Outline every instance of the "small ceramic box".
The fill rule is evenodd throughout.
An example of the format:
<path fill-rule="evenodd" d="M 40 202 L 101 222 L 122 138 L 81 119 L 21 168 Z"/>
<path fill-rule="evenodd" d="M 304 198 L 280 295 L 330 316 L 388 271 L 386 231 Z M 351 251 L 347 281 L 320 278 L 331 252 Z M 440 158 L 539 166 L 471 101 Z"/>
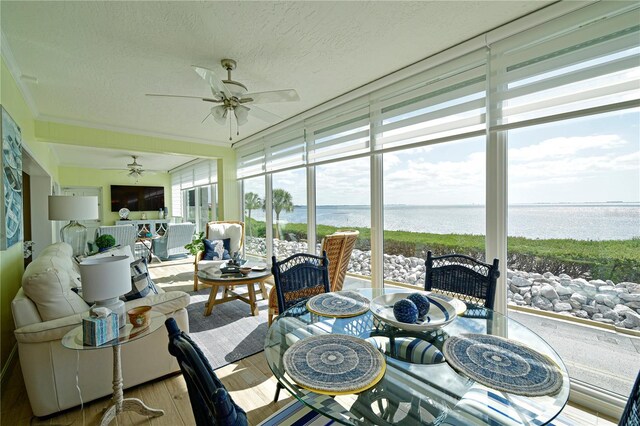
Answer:
<path fill-rule="evenodd" d="M 82 324 L 83 328 L 83 344 L 87 346 L 98 346 L 110 341 L 118 337 L 119 333 L 118 318 L 117 314 L 112 312 L 108 316 L 103 318 L 91 317 L 83 318 Z"/>

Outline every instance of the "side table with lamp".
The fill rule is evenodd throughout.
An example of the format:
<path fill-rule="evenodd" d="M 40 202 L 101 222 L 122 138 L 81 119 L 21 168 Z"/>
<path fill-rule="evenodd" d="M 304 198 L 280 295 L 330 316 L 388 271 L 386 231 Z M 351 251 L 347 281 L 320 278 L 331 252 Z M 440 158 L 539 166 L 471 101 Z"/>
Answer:
<path fill-rule="evenodd" d="M 87 259 L 80 264 L 80 269 L 83 285 L 83 297 L 86 301 L 95 302 L 91 310 L 98 308 L 107 308 L 117 314 L 119 327 L 117 338 L 96 346 L 91 346 L 85 339 L 84 326 L 77 327 L 68 332 L 62 339 L 62 345 L 67 348 L 77 350 L 90 350 L 111 347 L 113 351 L 113 392 L 112 403 L 103 415 L 100 424 L 106 426 L 119 414 L 124 411 L 133 411 L 141 415 L 156 417 L 164 414 L 164 410 L 149 408 L 138 398 L 124 398 L 121 356 L 121 349 L 122 345 L 149 335 L 161 327 L 166 318 L 164 314 L 140 307 L 130 310 L 129 317 L 134 323 L 128 323 L 124 308 L 124 303 L 118 298 L 131 290 L 131 283 L 129 261 L 128 256 L 113 256 L 95 259 Z"/>
<path fill-rule="evenodd" d="M 119 327 L 123 327 L 126 322 L 124 303 L 119 297 L 131 291 L 131 277 L 129 256 L 111 256 L 96 259 L 88 258 L 80 263 L 80 271 L 82 283 L 82 298 L 89 303 L 95 303 L 94 307 L 105 307 L 118 314 Z"/>

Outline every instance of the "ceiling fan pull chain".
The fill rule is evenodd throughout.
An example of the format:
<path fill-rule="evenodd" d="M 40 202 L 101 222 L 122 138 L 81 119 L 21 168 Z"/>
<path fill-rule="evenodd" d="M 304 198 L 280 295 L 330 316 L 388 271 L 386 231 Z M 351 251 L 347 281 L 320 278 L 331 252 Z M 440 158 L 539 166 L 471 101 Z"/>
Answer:
<path fill-rule="evenodd" d="M 231 117 L 229 120 L 230 134 L 229 140 L 232 141 L 232 122 Z"/>

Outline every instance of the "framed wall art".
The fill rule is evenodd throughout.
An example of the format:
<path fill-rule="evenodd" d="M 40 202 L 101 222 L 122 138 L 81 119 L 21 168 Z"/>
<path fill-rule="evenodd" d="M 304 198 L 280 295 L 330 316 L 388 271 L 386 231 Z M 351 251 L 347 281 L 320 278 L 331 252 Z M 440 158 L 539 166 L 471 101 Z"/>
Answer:
<path fill-rule="evenodd" d="M 0 192 L 5 196 L 0 203 L 0 250 L 4 250 L 23 240 L 22 209 L 23 202 L 22 181 L 22 143 L 20 127 L 15 123 L 4 107 L 0 106 L 1 116 L 0 133 L 2 137 L 2 152 L 0 158 L 0 167 L 2 178 L 0 182 Z"/>

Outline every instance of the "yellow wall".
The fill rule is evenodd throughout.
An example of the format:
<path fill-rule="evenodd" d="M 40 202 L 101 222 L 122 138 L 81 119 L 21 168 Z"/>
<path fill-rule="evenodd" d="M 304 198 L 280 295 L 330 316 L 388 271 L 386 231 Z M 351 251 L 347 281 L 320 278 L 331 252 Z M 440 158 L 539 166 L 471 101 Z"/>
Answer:
<path fill-rule="evenodd" d="M 98 187 L 102 187 L 102 220 L 104 225 L 115 225 L 114 221 L 119 220 L 118 212 L 111 212 L 111 196 L 110 185 L 118 185 L 163 186 L 165 193 L 165 205 L 171 207 L 171 190 L 170 177 L 168 173 L 148 173 L 143 176 L 135 184 L 132 179 L 128 177 L 126 171 L 110 170 L 100 170 L 83 168 L 59 167 L 60 184 L 62 187 L 69 186 Z M 158 211 L 146 212 L 148 219 L 156 219 L 158 216 Z M 131 220 L 140 219 L 142 212 L 132 212 L 129 217 Z"/>
<path fill-rule="evenodd" d="M 57 175 L 57 165 L 48 145 L 36 140 L 33 117 L 3 59 L 0 63 L 0 102 L 5 109 L 21 129 L 23 146 L 40 165 L 44 169 L 55 179 Z M 15 339 L 13 333 L 14 326 L 10 308 L 12 300 L 20 287 L 22 275 L 24 270 L 23 263 L 23 251 L 22 244 L 18 243 L 4 251 L 0 251 L 0 364 L 3 371 L 11 351 L 15 344 Z"/>

